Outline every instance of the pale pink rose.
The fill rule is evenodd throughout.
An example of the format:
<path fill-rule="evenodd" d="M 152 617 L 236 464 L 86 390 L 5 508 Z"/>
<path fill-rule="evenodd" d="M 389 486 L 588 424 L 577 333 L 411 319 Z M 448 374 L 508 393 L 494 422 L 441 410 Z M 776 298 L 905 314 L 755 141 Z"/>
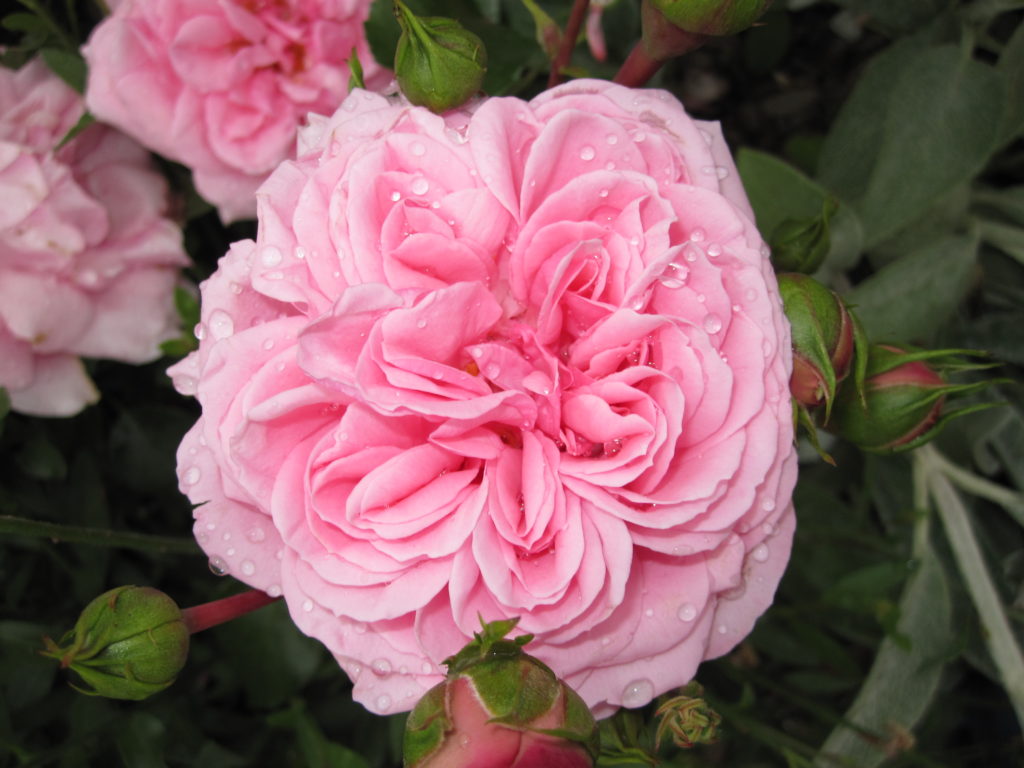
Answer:
<path fill-rule="evenodd" d="M 365 92 L 354 92 L 332 118 L 317 120 L 302 134 L 300 159 L 283 164 L 259 191 L 259 239 L 236 243 L 202 290 L 202 341 L 197 352 L 171 370 L 179 390 L 197 395 L 204 412 L 178 451 L 181 487 L 197 504 L 195 533 L 217 568 L 285 600 L 298 627 L 326 644 L 355 683 L 355 697 L 376 713 L 405 710 L 441 678 L 440 662 L 461 647 L 484 620 L 521 616 L 517 631 L 536 634 L 529 648 L 600 713 L 641 704 L 691 678 L 699 662 L 733 649 L 769 604 L 789 554 L 794 522 L 791 495 L 796 473 L 789 394 L 790 342 L 772 270 L 718 125 L 693 122 L 669 94 L 581 79 L 528 101 L 495 97 L 443 117 Z"/>
<path fill-rule="evenodd" d="M 345 97 L 350 74 L 347 62 L 355 48 L 370 85 L 383 85 L 389 76 L 372 60 L 363 31 L 371 0 L 122 0 L 95 30 L 83 51 L 89 66 L 86 100 L 91 113 L 130 135 L 155 152 L 190 167 L 198 193 L 216 206 L 225 222 L 255 215 L 255 189 L 282 160 L 294 156 L 297 128 L 304 123 L 308 112 L 331 114 Z"/>
<path fill-rule="evenodd" d="M 33 415 L 71 416 L 99 397 L 79 357 L 107 358 L 134 363 L 148 362 L 159 357 L 159 343 L 176 335 L 177 316 L 172 302 L 178 267 L 187 263 L 178 227 L 165 217 L 168 190 L 161 176 L 152 169 L 148 153 L 130 139 L 106 127 L 92 125 L 58 151 L 56 147 L 85 111 L 81 97 L 51 73 L 39 59 L 15 71 L 0 68 L 0 385 L 8 390 L 15 410 Z"/>

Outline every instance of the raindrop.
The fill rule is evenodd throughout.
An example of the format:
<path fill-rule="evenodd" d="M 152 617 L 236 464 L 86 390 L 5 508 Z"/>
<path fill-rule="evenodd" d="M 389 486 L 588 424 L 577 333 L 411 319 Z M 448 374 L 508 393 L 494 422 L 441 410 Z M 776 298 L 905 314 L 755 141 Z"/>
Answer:
<path fill-rule="evenodd" d="M 231 282 L 229 285 L 229 289 L 233 294 L 238 295 L 242 293 L 243 287 L 239 283 L 235 282 Z"/>
<path fill-rule="evenodd" d="M 255 572 L 255 564 L 250 560 L 244 560 L 240 566 L 241 573 L 246 576 L 252 576 Z"/>
<path fill-rule="evenodd" d="M 281 263 L 283 259 L 283 254 L 279 249 L 273 246 L 265 246 L 261 252 L 261 262 L 268 267 L 273 267 Z"/>
<path fill-rule="evenodd" d="M 282 592 L 280 585 L 272 584 L 266 589 L 266 593 L 268 596 L 276 598 L 281 596 Z"/>
<path fill-rule="evenodd" d="M 722 624 L 717 627 L 718 634 L 724 635 L 728 632 L 728 628 L 726 625 Z"/>
<path fill-rule="evenodd" d="M 598 194 L 599 194 L 599 197 L 603 199 L 608 197 L 609 195 L 609 190 L 607 189 L 601 189 Z"/>
<path fill-rule="evenodd" d="M 212 522 L 210 522 L 206 524 L 206 528 L 211 531 L 215 530 L 216 528 L 216 524 Z"/>
<path fill-rule="evenodd" d="M 634 681 L 627 685 L 622 694 L 622 705 L 628 708 L 634 708 L 642 706 L 648 703 L 654 697 L 654 687 L 652 681 L 645 679 L 640 679 Z"/>
<path fill-rule="evenodd" d="M 362 622 L 356 622 L 353 626 L 354 631 L 359 634 L 364 634 L 367 630 L 367 625 Z"/>
<path fill-rule="evenodd" d="M 225 312 L 221 310 L 215 310 L 210 317 L 210 329 L 214 338 L 219 339 L 225 339 L 231 336 L 234 332 L 234 324 L 232 318 Z"/>
<path fill-rule="evenodd" d="M 523 380 L 523 386 L 528 390 L 537 394 L 544 395 L 550 394 L 552 386 L 550 378 L 544 373 L 540 371 L 533 371 L 525 376 Z"/>
<path fill-rule="evenodd" d="M 646 135 L 641 131 L 636 131 L 632 136 L 634 143 L 641 143 L 646 140 Z"/>
<path fill-rule="evenodd" d="M 233 548 L 228 548 L 224 554 L 228 557 L 232 557 L 234 556 L 236 552 L 235 548 L 231 547 Z"/>
<path fill-rule="evenodd" d="M 192 486 L 199 482 L 201 478 L 201 471 L 197 466 L 192 466 L 184 474 L 183 480 L 186 485 Z"/>
<path fill-rule="evenodd" d="M 420 157 L 424 156 L 426 152 L 426 148 L 422 143 L 418 142 L 414 142 L 410 147 L 411 153 L 415 156 Z"/>
<path fill-rule="evenodd" d="M 198 382 L 194 377 L 185 375 L 179 375 L 172 378 L 175 389 L 180 393 L 184 395 L 195 395 L 198 388 Z"/>
<path fill-rule="evenodd" d="M 264 278 L 268 280 L 280 280 L 284 278 L 284 273 L 280 271 L 272 271 L 264 274 Z"/>
<path fill-rule="evenodd" d="M 264 541 L 266 537 L 265 531 L 259 527 L 254 527 L 248 531 L 247 536 L 248 540 L 254 543 L 256 543 Z"/>
<path fill-rule="evenodd" d="M 608 134 L 606 137 L 606 141 L 608 145 L 616 145 L 618 142 L 618 136 L 614 134 Z"/>
<path fill-rule="evenodd" d="M 307 613 L 312 612 L 313 608 L 313 603 L 311 599 L 305 599 L 302 604 L 302 610 Z"/>
<path fill-rule="evenodd" d="M 94 269 L 85 269 L 78 273 L 78 280 L 82 285 L 89 286 L 96 286 L 99 281 L 99 275 Z"/>
<path fill-rule="evenodd" d="M 193 332 L 197 340 L 203 340 L 206 335 L 206 328 L 203 323 L 199 323 L 195 325 Z"/>
<path fill-rule="evenodd" d="M 306 249 L 301 246 L 296 246 L 294 250 L 294 254 L 297 260 L 304 260 L 307 255 Z"/>
<path fill-rule="evenodd" d="M 768 512 L 773 511 L 776 507 L 776 503 L 774 499 L 770 498 L 765 498 L 762 502 L 762 509 Z"/>
<path fill-rule="evenodd" d="M 727 168 L 723 166 L 715 166 L 715 173 L 720 180 L 724 179 L 730 174 Z"/>
<path fill-rule="evenodd" d="M 689 274 L 689 269 L 685 266 L 670 262 L 665 271 L 659 279 L 660 283 L 667 288 L 672 289 L 677 289 L 683 287 Z"/>
<path fill-rule="evenodd" d="M 593 160 L 596 155 L 596 152 L 593 146 L 586 145 L 581 148 L 579 155 L 580 159 L 587 161 Z"/>
<path fill-rule="evenodd" d="M 677 617 L 684 622 L 689 622 L 694 620 L 697 615 L 697 609 L 692 603 L 684 603 L 679 608 L 677 612 Z"/>
<path fill-rule="evenodd" d="M 615 456 L 621 451 L 623 443 L 622 439 L 616 438 L 603 444 L 604 456 Z"/>
<path fill-rule="evenodd" d="M 775 534 L 776 529 L 774 524 L 770 522 L 763 523 L 762 529 L 766 536 L 771 536 Z"/>
<path fill-rule="evenodd" d="M 384 658 L 380 658 L 373 661 L 371 665 L 372 672 L 379 677 L 383 677 L 389 675 L 392 671 L 392 666 L 390 661 Z"/>
<path fill-rule="evenodd" d="M 430 187 L 429 183 L 425 178 L 419 177 L 412 182 L 411 189 L 412 193 L 416 195 L 422 195 L 426 194 Z"/>
<path fill-rule="evenodd" d="M 208 564 L 209 570 L 216 576 L 225 576 L 228 572 L 228 567 L 224 560 L 217 556 L 209 558 Z"/>
<path fill-rule="evenodd" d="M 402 197 L 400 191 L 393 191 L 390 196 L 391 202 L 398 202 Z"/>
<path fill-rule="evenodd" d="M 707 333 L 712 334 L 718 333 L 722 327 L 722 321 L 715 313 L 710 313 L 704 317 L 703 325 L 704 329 Z"/>
<path fill-rule="evenodd" d="M 762 543 L 754 548 L 751 553 L 751 557 L 756 561 L 762 563 L 767 561 L 769 557 L 769 550 L 766 544 Z"/>
<path fill-rule="evenodd" d="M 275 345 L 275 340 L 269 338 L 264 341 L 262 345 L 263 349 L 267 350 L 271 350 Z"/>
<path fill-rule="evenodd" d="M 654 610 L 651 608 L 649 608 L 645 610 L 645 616 L 649 617 L 653 617 L 654 615 Z"/>
<path fill-rule="evenodd" d="M 390 696 L 385 693 L 377 698 L 376 703 L 377 709 L 383 712 L 388 710 L 391 706 L 392 700 Z"/>
<path fill-rule="evenodd" d="M 424 661 L 421 665 L 421 669 L 422 673 L 427 674 L 431 673 L 433 671 L 430 662 Z"/>
<path fill-rule="evenodd" d="M 706 251 L 707 255 L 712 258 L 718 257 L 722 252 L 722 247 L 716 243 L 712 243 L 707 246 Z"/>
<path fill-rule="evenodd" d="M 691 233 L 689 239 L 693 242 L 701 242 L 705 240 L 706 234 L 703 229 L 699 228 L 695 228 Z"/>

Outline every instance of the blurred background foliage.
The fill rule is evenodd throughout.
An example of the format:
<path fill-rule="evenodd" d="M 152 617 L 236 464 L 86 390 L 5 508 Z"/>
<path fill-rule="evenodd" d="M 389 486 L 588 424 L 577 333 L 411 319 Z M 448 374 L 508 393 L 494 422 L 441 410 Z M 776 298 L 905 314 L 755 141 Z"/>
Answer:
<path fill-rule="evenodd" d="M 724 722 L 718 743 L 685 751 L 662 745 L 663 765 L 760 767 L 1017 766 L 1022 764 L 1024 581 L 1024 402 L 1024 92 L 1024 2 L 1004 0 L 777 0 L 760 25 L 733 38 L 720 39 L 665 66 L 651 84 L 674 92 L 696 117 L 722 121 L 765 236 L 786 219 L 816 217 L 826 199 L 837 199 L 829 253 L 817 276 L 853 303 L 873 339 L 987 350 L 1006 381 L 975 397 L 1005 404 L 949 425 L 937 444 L 906 457 L 872 457 L 824 436 L 836 468 L 806 450 L 796 497 L 799 525 L 791 564 L 774 606 L 734 653 L 702 667 L 698 677 Z M 173 457 L 180 437 L 197 417 L 196 404 L 174 392 L 163 370 L 193 344 L 188 330 L 158 363 L 141 367 L 90 361 L 103 400 L 72 420 L 37 419 L 4 412 L 0 436 L 0 766 L 291 766 L 359 768 L 399 765 L 402 717 L 374 717 L 350 700 L 348 682 L 320 645 L 298 634 L 280 603 L 195 637 L 189 664 L 173 688 L 143 703 L 124 703 L 83 696 L 38 652 L 42 635 L 60 636 L 92 597 L 113 586 L 131 583 L 159 587 L 185 607 L 236 592 L 239 584 L 213 576 L 191 537 L 190 504 L 177 492 Z M 528 4 L 564 25 L 571 3 L 512 0 L 408 0 L 414 11 L 457 17 L 484 39 L 490 55 L 486 92 L 528 97 L 544 89 L 549 69 Z M 7 4 L 0 31 L 5 65 L 17 66 L 39 50 L 60 75 L 80 88 L 85 74 L 76 50 L 101 15 L 100 5 L 72 0 L 22 0 Z M 195 283 L 208 276 L 231 241 L 255 234 L 252 222 L 225 227 L 191 188 L 187 170 L 162 163 L 177 196 Z M 616 0 L 602 15 L 609 59 L 597 62 L 582 42 L 575 50 L 570 74 L 610 78 L 640 35 L 637 0 Z M 399 34 L 388 2 L 377 0 L 367 30 L 375 55 L 388 62 Z M 617 722 L 643 746 L 654 734 L 654 704 Z M 194 325 L 195 303 L 186 290 L 179 297 L 186 330 Z M 642 765 L 624 754 L 606 764 Z"/>

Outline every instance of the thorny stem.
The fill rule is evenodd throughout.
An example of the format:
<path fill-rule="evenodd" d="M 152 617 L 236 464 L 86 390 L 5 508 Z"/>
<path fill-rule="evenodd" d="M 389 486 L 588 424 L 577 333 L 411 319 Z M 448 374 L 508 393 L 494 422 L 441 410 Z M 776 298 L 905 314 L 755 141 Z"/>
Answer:
<path fill-rule="evenodd" d="M 113 547 L 167 554 L 199 555 L 201 552 L 195 542 L 191 539 L 117 531 L 106 529 L 66 525 L 7 515 L 0 515 L 0 534 L 7 534 L 46 538 L 56 542 L 80 543 L 97 546 Z"/>
<path fill-rule="evenodd" d="M 569 63 L 578 37 L 588 10 L 590 0 L 575 0 L 557 53 L 552 62 L 548 83 L 548 89 L 556 86 L 561 80 L 561 72 Z"/>
<path fill-rule="evenodd" d="M 233 596 L 195 606 L 182 610 L 182 617 L 189 632 L 193 634 L 236 618 L 261 608 L 280 599 L 257 590 L 250 590 Z"/>

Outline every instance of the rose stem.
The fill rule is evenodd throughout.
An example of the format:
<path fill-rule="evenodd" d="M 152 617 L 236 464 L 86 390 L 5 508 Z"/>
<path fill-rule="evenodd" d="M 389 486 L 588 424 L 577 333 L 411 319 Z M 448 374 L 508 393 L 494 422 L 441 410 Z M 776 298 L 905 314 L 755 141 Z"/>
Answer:
<path fill-rule="evenodd" d="M 558 52 L 552 62 L 548 85 L 548 89 L 556 86 L 561 80 L 561 70 L 568 65 L 588 9 L 590 0 L 574 0 Z"/>
<path fill-rule="evenodd" d="M 707 36 L 689 33 L 678 29 L 673 29 L 668 33 L 662 33 L 663 39 L 655 42 L 663 52 L 661 60 L 654 58 L 649 52 L 643 40 L 637 42 L 620 69 L 612 81 L 629 87 L 640 87 L 646 84 L 669 58 L 680 56 L 698 48 L 708 40 Z"/>
<path fill-rule="evenodd" d="M 182 617 L 190 633 L 193 634 L 236 618 L 263 607 L 280 599 L 279 597 L 272 597 L 261 591 L 255 590 L 248 591 L 225 598 L 191 607 L 182 611 Z"/>

